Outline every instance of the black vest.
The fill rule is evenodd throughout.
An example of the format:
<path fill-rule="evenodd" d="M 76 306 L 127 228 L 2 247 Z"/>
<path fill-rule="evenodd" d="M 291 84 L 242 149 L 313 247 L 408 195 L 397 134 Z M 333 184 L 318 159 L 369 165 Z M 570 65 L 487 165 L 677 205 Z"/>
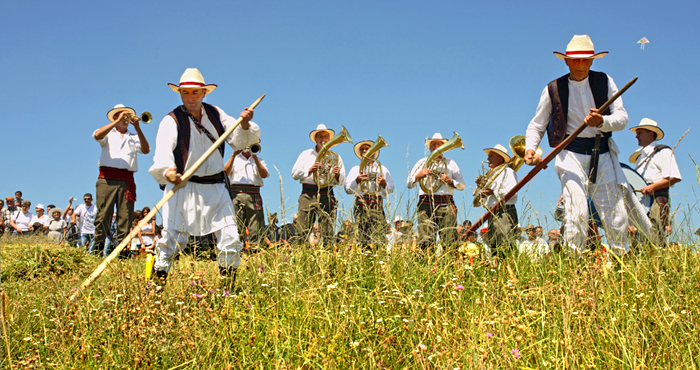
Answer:
<path fill-rule="evenodd" d="M 179 106 L 169 113 L 174 117 L 178 127 L 178 134 L 176 146 L 173 151 L 175 163 L 177 168 L 177 173 L 183 174 L 187 159 L 189 149 L 191 124 L 188 117 Z M 219 111 L 213 106 L 206 103 L 202 103 L 207 116 L 215 128 L 219 136 L 220 137 L 225 131 L 220 119 Z M 223 158 L 225 146 L 223 142 L 219 148 L 219 150 Z"/>
<path fill-rule="evenodd" d="M 567 74 L 551 82 L 547 86 L 549 95 L 552 106 L 552 110 L 549 123 L 547 129 L 548 138 L 550 147 L 555 147 L 561 143 L 566 136 L 569 90 L 568 86 L 569 74 Z M 589 71 L 588 77 L 590 86 L 596 107 L 602 106 L 608 99 L 608 77 L 605 73 L 593 71 Z M 610 107 L 600 114 L 603 115 L 611 115 Z"/>

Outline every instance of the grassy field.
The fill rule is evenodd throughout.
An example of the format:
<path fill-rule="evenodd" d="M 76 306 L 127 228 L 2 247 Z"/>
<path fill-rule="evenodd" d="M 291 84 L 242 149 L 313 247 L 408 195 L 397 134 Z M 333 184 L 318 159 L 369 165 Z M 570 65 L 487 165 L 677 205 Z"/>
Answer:
<path fill-rule="evenodd" d="M 535 263 L 522 258 L 505 259 L 498 267 L 484 264 L 480 255 L 473 261 L 450 254 L 420 257 L 410 250 L 371 253 L 347 246 L 317 250 L 276 249 L 245 256 L 234 291 L 220 283 L 215 262 L 195 260 L 185 255 L 173 269 L 167 287 L 159 294 L 143 281 L 144 260 L 118 260 L 74 303 L 66 298 L 101 261 L 76 249 L 41 244 L 1 244 L 2 288 L 7 297 L 3 312 L 2 368 L 136 368 L 181 369 L 274 368 L 293 369 L 341 368 L 438 369 L 525 369 L 530 368 L 671 369 L 700 367 L 699 322 L 700 258 L 684 248 L 636 256 L 607 269 L 601 255 L 571 256 L 557 254 Z"/>

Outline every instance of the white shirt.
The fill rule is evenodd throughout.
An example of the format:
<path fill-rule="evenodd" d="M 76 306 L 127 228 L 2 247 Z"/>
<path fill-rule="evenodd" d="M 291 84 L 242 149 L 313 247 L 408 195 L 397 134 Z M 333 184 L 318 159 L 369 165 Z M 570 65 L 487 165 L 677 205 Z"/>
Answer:
<path fill-rule="evenodd" d="M 45 214 L 40 217 L 34 215 L 31 221 L 31 224 L 33 224 L 37 222 L 41 223 L 44 226 L 49 226 L 51 220 L 53 219 L 48 217 L 48 215 Z"/>
<path fill-rule="evenodd" d="M 589 112 L 590 108 L 596 108 L 588 77 L 581 81 L 568 80 L 569 93 L 566 135 L 571 134 L 582 124 Z M 529 124 L 526 133 L 526 150 L 535 150 L 539 145 L 546 131 L 552 112 L 552 106 L 547 86 L 544 87 L 535 115 Z M 624 129 L 629 119 L 626 111 L 623 106 L 622 99 L 618 98 L 610 107 L 611 115 L 604 115 L 602 127 L 587 127 L 577 136 L 583 138 L 594 138 L 598 133 L 618 131 Z M 614 95 L 618 90 L 612 78 L 608 75 L 608 99 Z M 610 138 L 609 144 L 611 151 L 618 155 L 619 150 L 614 142 Z"/>
<path fill-rule="evenodd" d="M 505 168 L 492 182 L 489 187 L 489 188 L 493 190 L 494 194 L 487 197 L 487 206 L 489 209 L 493 206 L 509 192 L 518 182 L 517 175 L 513 169 L 506 164 Z M 517 201 L 517 192 L 504 204 L 509 205 L 515 205 Z"/>
<path fill-rule="evenodd" d="M 444 183 L 441 186 L 433 195 L 453 195 L 455 189 L 462 190 L 466 187 L 460 170 L 455 161 L 452 160 L 443 156 L 447 165 L 446 174 L 453 180 L 455 188 L 452 187 Z M 416 163 L 410 173 L 407 180 L 407 187 L 410 189 L 420 184 L 416 180 L 416 174 L 422 169 L 427 158 L 423 158 Z M 424 195 L 425 193 L 419 186 L 419 195 Z"/>
<path fill-rule="evenodd" d="M 655 141 L 641 149 L 639 157 L 636 162 L 636 170 L 650 183 L 654 183 L 667 178 L 673 178 L 682 179 L 673 151 L 668 149 L 663 149 L 650 157 L 654 149 L 658 145 Z"/>
<path fill-rule="evenodd" d="M 102 149 L 100 157 L 98 161 L 98 165 L 128 170 L 132 172 L 138 171 L 137 153 L 142 153 L 141 144 L 138 135 L 128 132 L 128 131 L 122 135 L 114 126 L 103 139 L 96 139 L 97 130 L 93 133 L 92 137 L 99 143 Z"/>
<path fill-rule="evenodd" d="M 315 185 L 313 178 L 313 173 L 309 174 L 309 169 L 316 161 L 317 152 L 314 147 L 303 151 L 299 156 L 293 167 L 292 172 L 293 179 L 297 180 L 302 184 L 310 184 Z M 339 185 L 345 183 L 345 170 L 342 158 L 338 154 L 338 166 L 340 166 L 340 172 L 337 180 L 334 175 L 330 185 L 331 186 Z"/>
<path fill-rule="evenodd" d="M 264 185 L 263 179 L 259 173 L 255 160 L 252 155 L 247 159 L 241 152 L 238 155 L 234 157 L 232 171 L 229 177 L 232 184 L 240 184 L 253 185 L 261 187 Z M 263 167 L 267 168 L 265 162 L 262 158 L 258 157 L 258 159 Z"/>
<path fill-rule="evenodd" d="M 357 196 L 362 196 L 364 193 L 359 185 L 356 181 L 359 171 L 360 165 L 352 167 L 348 175 L 345 184 L 345 190 L 347 194 L 353 194 Z M 389 194 L 393 193 L 394 189 L 395 189 L 393 181 L 389 171 L 383 164 L 381 167 L 383 175 L 386 181 L 386 187 L 382 187 L 377 195 L 381 196 L 382 198 L 386 199 Z M 374 162 L 368 166 L 368 168 L 375 171 L 379 177 L 378 164 Z M 368 190 L 373 190 L 380 186 L 376 181 L 372 181 L 369 183 L 370 189 Z"/>
<path fill-rule="evenodd" d="M 154 157 L 154 162 L 149 171 L 156 181 L 161 184 L 168 184 L 165 173 L 168 169 L 176 167 L 173 152 L 175 148 L 178 135 L 177 121 L 167 114 L 160 123 L 156 139 L 156 147 Z M 199 158 L 214 144 L 203 132 L 199 132 L 190 118 L 190 141 L 187 159 L 183 173 L 190 169 Z M 258 141 L 260 137 L 260 129 L 257 124 L 250 122 L 250 128 L 245 130 L 238 126 L 226 140 L 233 149 L 242 149 Z M 193 176 L 207 176 L 214 175 L 223 171 L 223 158 L 218 149 L 214 151 L 194 173 Z M 202 106 L 202 117 L 200 122 L 211 134 L 214 138 L 218 139 L 218 133 L 207 116 Z M 219 111 L 221 123 L 226 131 L 238 120 L 227 115 L 221 108 L 215 107 Z"/>
<path fill-rule="evenodd" d="M 235 225 L 230 195 L 224 184 L 202 184 L 188 182 L 169 199 L 161 209 L 164 229 L 183 232 L 200 236 L 220 230 L 228 225 Z M 156 181 L 166 185 L 164 195 L 175 186 L 165 178 L 165 171 L 175 166 L 173 151 L 176 145 L 177 136 L 177 122 L 168 114 L 161 122 L 157 133 L 154 162 L 149 171 Z M 191 129 L 189 149 L 185 172 L 214 144 L 205 134 L 198 131 L 190 118 Z M 238 126 L 226 140 L 234 150 L 245 148 L 260 140 L 260 127 L 251 121 L 249 129 L 245 130 Z M 193 175 L 200 176 L 209 176 L 223 171 L 223 158 L 218 150 L 214 150 Z M 201 123 L 217 139 L 218 134 L 203 108 Z M 226 130 L 237 121 L 219 108 L 215 107 L 219 111 L 222 124 Z"/>
<path fill-rule="evenodd" d="M 28 231 L 28 226 L 32 224 L 32 220 L 36 218 L 35 217 L 31 212 L 23 213 L 22 214 L 21 209 L 17 214 L 14 219 L 15 225 L 21 229 L 23 231 Z"/>
<path fill-rule="evenodd" d="M 74 211 L 79 217 L 79 223 L 80 233 L 89 234 L 95 234 L 95 227 L 94 223 L 96 216 L 97 211 L 97 207 L 93 203 L 90 207 L 86 207 L 85 204 L 80 204 Z"/>

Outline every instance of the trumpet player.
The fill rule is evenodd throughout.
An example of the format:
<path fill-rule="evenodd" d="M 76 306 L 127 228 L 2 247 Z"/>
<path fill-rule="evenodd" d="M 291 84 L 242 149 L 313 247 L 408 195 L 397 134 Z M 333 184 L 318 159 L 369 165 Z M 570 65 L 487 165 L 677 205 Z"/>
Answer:
<path fill-rule="evenodd" d="M 94 220 L 95 232 L 95 238 L 89 251 L 96 254 L 100 253 L 104 248 L 106 236 L 109 232 L 113 213 L 116 204 L 117 241 L 121 241 L 128 235 L 132 221 L 133 210 L 136 197 L 136 188 L 133 174 L 138 171 L 138 153 L 145 154 L 150 153 L 150 146 L 140 127 L 140 120 L 133 109 L 120 104 L 118 104 L 106 114 L 110 122 L 95 131 L 92 137 L 101 145 L 101 154 L 98 161 L 99 175 L 96 184 L 95 200 L 97 207 L 97 213 Z M 128 131 L 129 124 L 133 127 L 136 134 Z M 104 251 L 107 255 L 111 251 Z"/>
<path fill-rule="evenodd" d="M 300 154 L 292 169 L 292 177 L 300 182 L 302 186 L 302 192 L 298 200 L 298 219 L 299 235 L 306 238 L 315 222 L 319 223 L 322 235 L 328 240 L 332 240 L 333 234 L 333 226 L 336 214 L 337 202 L 332 188 L 345 182 L 345 171 L 342 158 L 337 154 L 337 161 L 329 163 L 322 158 L 318 158 L 319 153 L 335 134 L 334 130 L 328 128 L 323 124 L 319 124 L 316 129 L 310 132 L 309 137 L 315 146 L 304 151 Z M 316 184 L 319 178 L 327 179 L 320 184 Z"/>
<path fill-rule="evenodd" d="M 243 230 L 248 229 L 248 239 L 254 244 L 259 244 L 264 221 L 264 214 L 262 198 L 260 194 L 260 188 L 265 185 L 262 180 L 270 176 L 264 160 L 251 151 L 251 146 L 235 151 L 224 167 L 230 181 L 230 189 L 238 230 L 244 236 Z M 259 139 L 255 145 L 259 149 Z"/>
<path fill-rule="evenodd" d="M 425 163 L 431 156 L 419 160 L 414 166 L 407 179 L 407 185 L 409 189 L 413 188 L 423 180 L 429 177 L 433 177 L 439 181 L 437 189 L 427 193 L 422 185 L 419 190 L 419 201 L 416 209 L 417 215 L 419 238 L 419 243 L 422 249 L 435 244 L 436 227 L 440 234 L 440 242 L 448 244 L 456 242 L 457 210 L 453 197 L 454 190 L 464 190 L 465 184 L 461 172 L 455 161 L 445 157 L 441 152 L 434 162 L 443 161 L 446 167 L 439 172 Z M 435 133 L 432 138 L 426 138 L 425 144 L 432 154 L 444 144 L 448 142 L 440 133 Z"/>
<path fill-rule="evenodd" d="M 486 175 L 477 177 L 476 184 L 484 189 L 479 191 L 478 196 L 482 199 L 481 204 L 489 209 L 497 203 L 516 185 L 518 181 L 516 172 L 508 164 L 512 161 L 505 148 L 502 144 L 498 144 L 492 148 L 483 149 L 487 156 L 489 171 Z M 492 255 L 504 258 L 507 253 L 514 250 L 516 245 L 518 218 L 516 207 L 517 194 L 512 197 L 489 219 L 487 237 Z"/>
<path fill-rule="evenodd" d="M 369 148 L 374 147 L 375 142 L 371 140 L 363 140 L 354 145 L 354 153 L 361 160 L 361 164 L 351 168 L 345 182 L 345 192 L 356 196 L 353 208 L 353 214 L 359 233 L 359 242 L 364 245 L 372 243 L 386 243 L 387 225 L 382 201 L 395 190 L 389 169 L 375 161 L 379 155 L 379 148 L 372 153 L 368 153 Z"/>

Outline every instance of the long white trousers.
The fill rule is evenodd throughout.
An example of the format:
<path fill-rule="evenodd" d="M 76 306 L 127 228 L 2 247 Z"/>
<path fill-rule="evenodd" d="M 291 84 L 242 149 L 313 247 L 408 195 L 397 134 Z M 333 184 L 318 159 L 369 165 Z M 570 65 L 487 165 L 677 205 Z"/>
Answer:
<path fill-rule="evenodd" d="M 599 161 L 597 179 L 595 183 L 589 182 L 588 174 L 591 156 L 571 152 L 563 149 L 556 157 L 555 168 L 562 185 L 562 194 L 565 210 L 564 239 L 570 247 L 579 252 L 584 250 L 587 233 L 589 215 L 587 203 L 587 197 L 591 197 L 597 211 L 601 217 L 607 241 L 613 253 L 620 254 L 629 251 L 628 228 L 628 216 L 624 201 L 623 184 L 627 181 L 618 178 L 615 166 L 621 166 L 611 158 L 611 153 L 600 154 Z"/>
<path fill-rule="evenodd" d="M 218 252 L 217 259 L 219 266 L 226 268 L 231 267 L 236 268 L 240 265 L 241 259 L 240 253 L 242 249 L 242 244 L 240 240 L 236 225 L 232 224 L 215 231 L 214 234 L 217 239 L 217 248 Z M 190 234 L 186 232 L 175 230 L 163 230 L 163 236 L 158 242 L 156 246 L 157 259 L 155 265 L 155 270 L 162 271 L 169 271 L 172 265 L 173 259 L 180 248 L 185 246 Z"/>

